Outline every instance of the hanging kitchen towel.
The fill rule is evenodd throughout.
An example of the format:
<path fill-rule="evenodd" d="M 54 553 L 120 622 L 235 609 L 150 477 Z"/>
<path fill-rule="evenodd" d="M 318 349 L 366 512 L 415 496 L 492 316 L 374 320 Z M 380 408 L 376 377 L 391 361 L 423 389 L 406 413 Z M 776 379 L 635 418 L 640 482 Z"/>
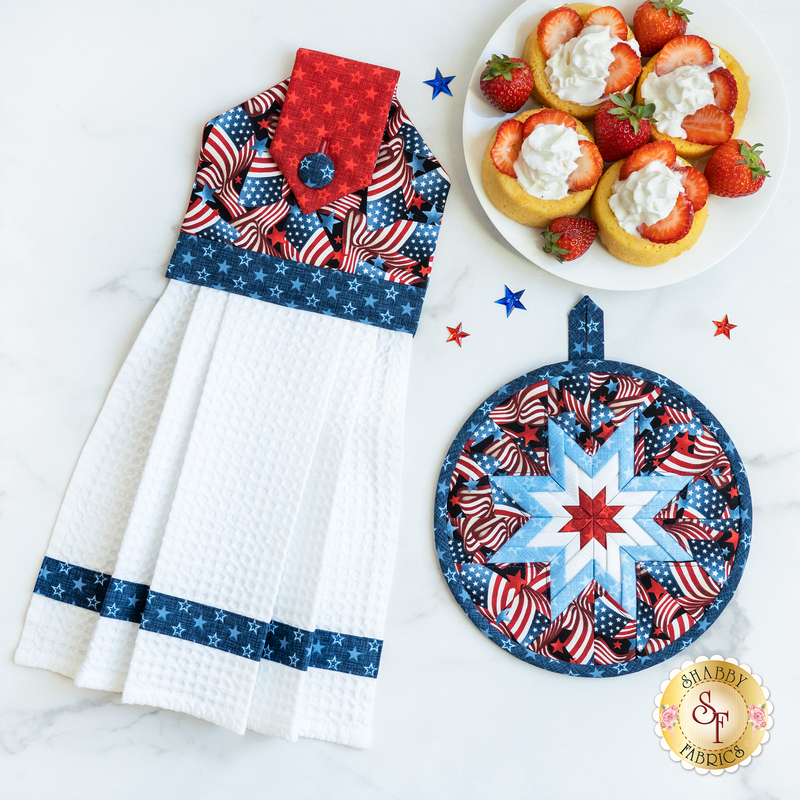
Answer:
<path fill-rule="evenodd" d="M 303 684 L 311 674 L 336 671 L 338 660 L 319 661 L 329 637 L 379 650 L 394 549 L 399 480 L 390 481 L 387 495 L 376 501 L 386 522 L 378 531 L 360 524 L 349 534 L 388 554 L 377 594 L 368 582 L 354 578 L 353 603 L 371 606 L 372 627 L 324 613 L 329 556 L 341 569 L 347 552 L 356 575 L 362 555 L 343 541 L 331 516 L 339 505 L 349 459 L 364 458 L 360 473 L 374 491 L 373 469 L 399 470 L 398 448 L 379 448 L 377 457 L 352 443 L 382 419 L 395 444 L 401 440 L 410 341 L 418 322 L 449 186 L 448 178 L 395 98 L 397 72 L 301 49 L 290 79 L 215 118 L 206 126 L 196 180 L 167 276 L 200 296 L 179 356 L 173 356 L 174 378 L 147 464 L 140 467 L 122 547 L 119 534 L 104 564 L 84 564 L 108 585 L 96 611 L 104 611 L 77 682 L 83 685 L 119 689 L 124 684 L 123 700 L 185 711 L 241 732 L 246 727 L 295 739 L 304 715 Z M 352 743 L 364 743 L 372 706 L 359 698 L 374 691 L 377 657 L 363 670 L 342 669 L 342 678 L 352 678 L 355 701 L 368 710 Z M 337 723 L 308 727 L 311 736 L 347 741 Z M 224 308 L 205 297 L 225 296 Z"/>

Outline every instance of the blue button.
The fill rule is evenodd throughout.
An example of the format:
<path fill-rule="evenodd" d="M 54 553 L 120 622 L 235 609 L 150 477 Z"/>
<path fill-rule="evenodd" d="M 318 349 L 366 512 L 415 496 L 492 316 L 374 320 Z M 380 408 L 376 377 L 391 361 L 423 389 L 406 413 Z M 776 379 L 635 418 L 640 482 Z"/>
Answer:
<path fill-rule="evenodd" d="M 310 188 L 317 189 L 323 188 L 329 184 L 333 179 L 334 175 L 334 166 L 332 161 L 325 153 L 317 152 L 305 156 L 300 163 L 299 168 L 299 176 L 302 182 Z"/>

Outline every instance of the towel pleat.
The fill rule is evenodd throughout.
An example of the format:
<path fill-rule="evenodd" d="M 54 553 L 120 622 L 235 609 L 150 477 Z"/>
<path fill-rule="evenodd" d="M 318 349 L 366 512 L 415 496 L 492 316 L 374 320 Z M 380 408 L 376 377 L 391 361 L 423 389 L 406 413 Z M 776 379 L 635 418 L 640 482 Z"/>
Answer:
<path fill-rule="evenodd" d="M 228 297 L 226 293 L 200 288 L 182 343 L 160 419 L 151 445 L 113 572 L 112 588 L 107 594 L 84 660 L 75 678 L 76 686 L 122 692 L 145 601 L 136 595 L 132 614 L 117 587 L 135 584 L 149 588 L 172 504 Z"/>
<path fill-rule="evenodd" d="M 34 592 L 14 660 L 19 664 L 45 668 L 74 678 L 85 655 L 97 621 L 109 574 L 113 569 L 178 356 L 179 350 L 199 288 L 170 280 L 165 293 L 150 314 L 114 382 L 80 456 L 64 498 L 48 546 L 46 557 L 59 564 L 50 597 Z M 81 605 L 64 602 L 65 598 L 78 591 L 84 599 Z M 75 566 L 96 573 L 90 581 Z M 47 560 L 38 579 L 49 578 Z"/>

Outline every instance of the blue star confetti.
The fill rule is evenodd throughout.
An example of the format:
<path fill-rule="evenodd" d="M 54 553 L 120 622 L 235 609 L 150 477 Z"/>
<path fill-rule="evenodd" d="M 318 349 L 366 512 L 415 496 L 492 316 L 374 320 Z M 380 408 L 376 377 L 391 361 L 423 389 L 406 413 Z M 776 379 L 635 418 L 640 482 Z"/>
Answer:
<path fill-rule="evenodd" d="M 512 292 L 506 284 L 505 289 L 505 296 L 495 301 L 496 304 L 505 305 L 507 318 L 510 316 L 512 311 L 516 308 L 523 310 L 527 310 L 520 300 L 525 291 L 524 289 L 517 292 Z"/>
<path fill-rule="evenodd" d="M 422 82 L 432 87 L 433 89 L 432 99 L 434 99 L 441 93 L 445 93 L 448 95 L 452 96 L 452 93 L 449 88 L 449 84 L 456 76 L 444 77 L 437 67 L 435 79 Z"/>

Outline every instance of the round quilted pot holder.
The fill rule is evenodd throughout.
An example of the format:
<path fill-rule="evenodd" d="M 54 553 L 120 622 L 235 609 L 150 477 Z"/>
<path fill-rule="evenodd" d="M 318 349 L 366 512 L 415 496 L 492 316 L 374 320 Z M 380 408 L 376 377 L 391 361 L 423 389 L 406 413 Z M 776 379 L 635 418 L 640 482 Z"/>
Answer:
<path fill-rule="evenodd" d="M 657 665 L 687 647 L 714 622 L 734 594 L 747 558 L 751 533 L 751 498 L 744 467 L 732 442 L 715 417 L 689 392 L 656 372 L 604 358 L 603 313 L 587 296 L 569 313 L 569 361 L 534 370 L 499 389 L 472 413 L 451 445 L 440 474 L 435 507 L 435 536 L 442 571 L 457 602 L 485 636 L 517 657 L 548 670 L 585 677 L 609 677 Z"/>

